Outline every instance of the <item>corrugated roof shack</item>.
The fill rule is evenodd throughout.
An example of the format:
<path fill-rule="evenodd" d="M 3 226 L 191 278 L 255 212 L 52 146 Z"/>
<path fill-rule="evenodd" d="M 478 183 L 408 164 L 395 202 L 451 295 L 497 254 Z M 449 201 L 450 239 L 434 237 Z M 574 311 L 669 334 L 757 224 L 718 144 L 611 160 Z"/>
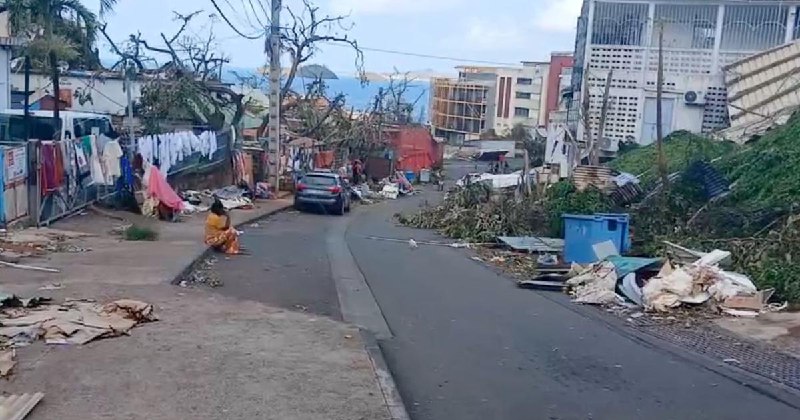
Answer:
<path fill-rule="evenodd" d="M 422 126 L 402 126 L 388 129 L 387 128 L 386 133 L 390 139 L 392 147 L 393 147 L 397 170 L 418 172 L 423 169 L 440 168 L 443 162 L 444 144 L 436 141 L 428 129 Z"/>

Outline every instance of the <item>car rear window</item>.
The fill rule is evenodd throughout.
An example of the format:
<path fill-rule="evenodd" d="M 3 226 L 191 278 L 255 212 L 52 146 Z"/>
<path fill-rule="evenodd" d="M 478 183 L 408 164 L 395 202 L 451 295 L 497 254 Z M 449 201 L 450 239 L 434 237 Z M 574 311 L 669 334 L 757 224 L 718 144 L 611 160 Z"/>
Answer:
<path fill-rule="evenodd" d="M 334 177 L 322 176 L 305 176 L 302 182 L 308 185 L 313 186 L 332 186 L 336 185 L 336 180 Z"/>

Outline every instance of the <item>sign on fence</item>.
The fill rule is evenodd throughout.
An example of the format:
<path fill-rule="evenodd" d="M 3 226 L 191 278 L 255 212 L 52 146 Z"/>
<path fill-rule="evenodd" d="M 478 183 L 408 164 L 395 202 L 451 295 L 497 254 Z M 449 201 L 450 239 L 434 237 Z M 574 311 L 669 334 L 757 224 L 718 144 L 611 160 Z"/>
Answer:
<path fill-rule="evenodd" d="M 2 194 L 0 194 L 0 222 L 7 223 L 15 221 L 28 215 L 28 197 L 27 174 L 28 163 L 27 160 L 27 148 L 24 146 L 0 146 L 0 187 Z"/>
<path fill-rule="evenodd" d="M 25 147 L 6 147 L 4 151 L 4 176 L 5 182 L 7 184 L 19 181 L 27 177 L 27 155 Z"/>

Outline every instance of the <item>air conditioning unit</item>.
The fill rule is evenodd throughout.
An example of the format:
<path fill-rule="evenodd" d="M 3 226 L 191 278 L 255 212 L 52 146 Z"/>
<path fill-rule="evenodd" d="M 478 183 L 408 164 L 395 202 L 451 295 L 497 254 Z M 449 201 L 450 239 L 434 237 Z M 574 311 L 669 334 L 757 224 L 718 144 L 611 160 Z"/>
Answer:
<path fill-rule="evenodd" d="M 696 91 L 693 90 L 685 92 L 684 97 L 684 104 L 692 106 L 702 106 L 706 104 L 705 92 L 701 91 Z"/>

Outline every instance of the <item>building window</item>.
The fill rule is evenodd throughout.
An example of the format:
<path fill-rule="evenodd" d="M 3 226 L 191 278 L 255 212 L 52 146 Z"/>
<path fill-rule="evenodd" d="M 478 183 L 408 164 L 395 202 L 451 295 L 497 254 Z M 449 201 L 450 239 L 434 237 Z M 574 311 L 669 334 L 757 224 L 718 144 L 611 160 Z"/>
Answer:
<path fill-rule="evenodd" d="M 533 80 L 530 78 L 518 78 L 517 80 L 517 84 L 520 85 L 531 85 L 533 84 Z"/>
<path fill-rule="evenodd" d="M 516 99 L 531 99 L 532 95 L 530 92 L 523 92 L 517 91 L 516 94 Z"/>
<path fill-rule="evenodd" d="M 613 45 L 642 46 L 648 15 L 648 4 L 638 3 L 625 3 L 597 2 L 592 26 L 591 43 L 598 45 Z"/>
<path fill-rule="evenodd" d="M 530 109 L 521 107 L 515 107 L 514 112 L 514 116 L 516 117 L 520 117 L 529 118 L 530 114 Z"/>
<path fill-rule="evenodd" d="M 787 6 L 781 5 L 737 5 L 727 5 L 723 17 L 722 37 L 720 49 L 724 51 L 761 51 L 781 44 L 784 39 L 787 17 L 789 10 Z"/>

